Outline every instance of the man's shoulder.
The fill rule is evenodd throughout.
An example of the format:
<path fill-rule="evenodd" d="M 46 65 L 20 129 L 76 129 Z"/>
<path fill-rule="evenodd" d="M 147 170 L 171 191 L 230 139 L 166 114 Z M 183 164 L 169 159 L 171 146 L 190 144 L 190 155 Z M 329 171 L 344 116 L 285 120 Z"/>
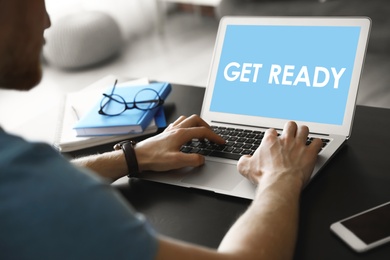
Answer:
<path fill-rule="evenodd" d="M 77 168 L 71 163 L 52 146 L 45 143 L 27 141 L 17 136 L 3 132 L 0 132 L 0 163 L 0 186 L 6 181 L 10 181 L 17 180 L 14 185 L 24 185 L 29 186 L 34 185 L 38 185 L 42 186 L 46 183 L 51 186 L 56 185 L 65 189 L 73 189 L 78 188 L 81 190 L 86 186 L 103 184 L 101 180 L 94 174 L 85 169 Z"/>
<path fill-rule="evenodd" d="M 11 168 L 15 166 L 19 167 L 25 164 L 32 164 L 39 165 L 39 160 L 48 160 L 61 155 L 48 144 L 43 143 L 33 142 L 29 142 L 17 136 L 13 135 L 0 131 L 0 154 L 2 155 L 0 158 L 0 167 L 4 170 Z"/>

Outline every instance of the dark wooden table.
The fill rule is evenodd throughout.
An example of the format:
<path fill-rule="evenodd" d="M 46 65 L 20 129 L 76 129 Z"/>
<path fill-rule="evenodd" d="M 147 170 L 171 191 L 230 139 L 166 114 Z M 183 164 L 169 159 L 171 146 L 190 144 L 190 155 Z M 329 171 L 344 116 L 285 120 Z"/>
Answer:
<path fill-rule="evenodd" d="M 356 253 L 347 247 L 344 243 L 331 233 L 329 226 L 334 222 L 346 217 L 390 200 L 390 136 L 390 110 L 370 107 L 357 106 L 351 137 L 346 144 L 324 168 L 303 192 L 301 202 L 299 232 L 295 255 L 295 259 L 344 259 L 390 259 L 390 244 L 386 245 L 363 254 Z M 178 187 L 136 179 L 132 179 L 126 184 L 117 187 L 132 205 L 146 217 L 158 232 L 171 237 L 206 246 L 216 248 L 226 232 L 239 215 L 243 213 L 249 204 L 249 200 L 231 197 L 198 190 Z M 171 122 L 180 115 L 199 114 L 205 89 L 196 87 L 177 85 L 173 85 L 172 93 L 166 101 L 165 110 L 168 122 Z M 112 149 L 111 144 L 97 148 L 81 151 L 77 154 L 82 154 Z"/>

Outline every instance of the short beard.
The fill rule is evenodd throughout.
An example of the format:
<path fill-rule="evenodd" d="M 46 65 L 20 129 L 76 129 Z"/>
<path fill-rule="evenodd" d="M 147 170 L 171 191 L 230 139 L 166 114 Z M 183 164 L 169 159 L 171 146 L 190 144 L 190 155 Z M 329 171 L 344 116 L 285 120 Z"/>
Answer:
<path fill-rule="evenodd" d="M 34 68 L 27 69 L 24 71 L 16 71 L 18 70 L 10 71 L 0 71 L 0 88 L 7 89 L 26 91 L 30 90 L 37 85 L 41 81 L 42 75 L 42 71 L 41 66 L 38 62 Z"/>

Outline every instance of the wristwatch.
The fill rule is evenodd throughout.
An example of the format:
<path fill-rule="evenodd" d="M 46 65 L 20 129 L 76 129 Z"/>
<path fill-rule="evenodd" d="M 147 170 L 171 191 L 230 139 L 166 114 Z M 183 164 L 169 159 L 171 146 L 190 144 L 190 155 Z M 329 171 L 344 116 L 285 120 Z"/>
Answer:
<path fill-rule="evenodd" d="M 139 173 L 138 161 L 137 160 L 135 152 L 134 147 L 137 143 L 135 141 L 127 140 L 128 141 L 123 141 L 118 143 L 113 146 L 114 150 L 118 150 L 122 149 L 125 157 L 128 168 L 128 176 L 129 178 L 134 177 Z"/>

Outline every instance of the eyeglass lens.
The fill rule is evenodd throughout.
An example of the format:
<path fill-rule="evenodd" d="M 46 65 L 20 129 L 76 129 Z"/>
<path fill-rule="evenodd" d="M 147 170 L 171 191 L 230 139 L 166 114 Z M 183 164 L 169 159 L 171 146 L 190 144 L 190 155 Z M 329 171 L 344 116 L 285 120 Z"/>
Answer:
<path fill-rule="evenodd" d="M 136 108 L 142 110 L 149 110 L 154 108 L 160 105 L 160 98 L 157 92 L 153 89 L 146 88 L 138 92 L 135 96 L 133 102 L 126 102 L 122 96 L 116 94 L 106 95 L 101 101 L 101 110 L 104 114 L 109 115 L 118 115 L 122 113 L 126 110 Z"/>
<path fill-rule="evenodd" d="M 134 104 L 138 109 L 145 110 L 152 109 L 158 106 L 159 104 L 159 96 L 157 92 L 155 90 L 146 88 L 142 90 L 137 93 L 134 99 L 135 104 Z"/>

